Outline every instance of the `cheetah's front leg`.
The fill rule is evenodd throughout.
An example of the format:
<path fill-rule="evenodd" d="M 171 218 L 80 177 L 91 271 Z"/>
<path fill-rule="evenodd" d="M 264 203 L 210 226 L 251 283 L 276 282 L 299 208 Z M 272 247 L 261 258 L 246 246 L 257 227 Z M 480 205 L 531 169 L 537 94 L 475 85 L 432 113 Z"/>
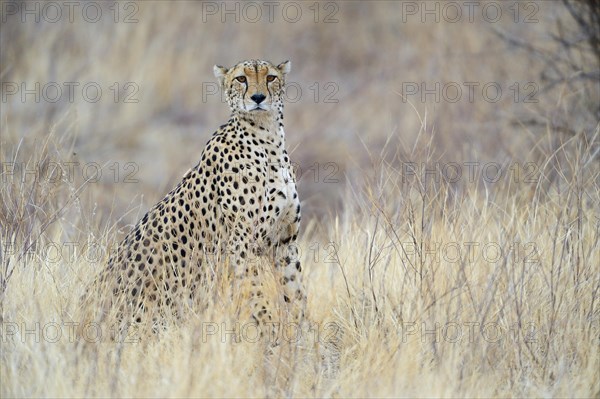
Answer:
<path fill-rule="evenodd" d="M 269 302 L 266 298 L 263 282 L 264 277 L 260 275 L 259 259 L 253 255 L 252 247 L 249 241 L 243 239 L 240 241 L 230 243 L 230 262 L 234 268 L 236 293 L 239 293 L 243 286 L 249 287 L 247 292 L 249 296 L 249 303 L 251 312 L 251 316 L 260 331 L 261 337 L 267 337 L 271 340 L 275 339 L 278 333 L 277 326 L 273 321 L 272 310 Z M 246 234 L 236 234 L 235 237 L 248 237 L 250 236 L 246 231 Z"/>
<path fill-rule="evenodd" d="M 299 322 L 304 315 L 304 308 L 306 304 L 306 295 L 302 283 L 301 274 L 302 270 L 298 252 L 298 247 L 294 241 L 286 245 L 281 245 L 276 248 L 276 268 L 280 271 L 284 294 L 284 298 L 292 317 L 292 321 Z"/>

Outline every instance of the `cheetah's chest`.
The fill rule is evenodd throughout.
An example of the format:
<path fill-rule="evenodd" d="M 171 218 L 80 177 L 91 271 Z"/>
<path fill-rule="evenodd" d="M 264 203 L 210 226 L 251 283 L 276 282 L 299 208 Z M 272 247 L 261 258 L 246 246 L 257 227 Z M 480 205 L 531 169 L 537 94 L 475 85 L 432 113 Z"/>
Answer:
<path fill-rule="evenodd" d="M 298 201 L 297 198 L 295 179 L 293 175 L 293 170 L 290 163 L 282 157 L 280 159 L 272 161 L 271 165 L 275 165 L 271 170 L 274 177 L 273 181 L 270 185 L 270 192 L 275 191 L 271 197 L 273 197 L 274 204 L 278 206 L 282 211 L 291 208 L 295 208 Z"/>

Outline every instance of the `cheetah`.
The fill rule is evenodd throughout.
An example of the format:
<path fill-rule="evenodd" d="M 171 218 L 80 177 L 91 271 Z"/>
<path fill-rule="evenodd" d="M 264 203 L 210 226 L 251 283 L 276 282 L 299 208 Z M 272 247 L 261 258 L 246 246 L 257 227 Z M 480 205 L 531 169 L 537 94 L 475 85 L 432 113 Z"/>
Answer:
<path fill-rule="evenodd" d="M 215 273 L 223 272 L 226 266 L 231 269 L 236 281 L 250 281 L 249 293 L 252 319 L 260 326 L 272 318 L 268 303 L 262 291 L 262 276 L 254 260 L 262 256 L 272 260 L 282 289 L 285 305 L 294 309 L 294 317 L 302 317 L 302 304 L 306 297 L 301 281 L 301 266 L 296 245 L 301 218 L 300 203 L 290 159 L 286 150 L 283 120 L 283 100 L 285 81 L 291 65 L 288 60 L 277 65 L 261 60 L 246 60 L 230 68 L 214 65 L 214 73 L 220 83 L 231 111 L 230 119 L 216 131 L 203 149 L 199 163 L 187 172 L 177 186 L 147 212 L 116 248 L 99 280 L 109 284 L 111 298 L 121 298 L 121 316 L 125 310 L 132 321 L 141 322 L 150 309 L 167 308 L 176 314 L 177 310 L 201 291 L 202 282 Z M 217 259 L 216 271 L 210 259 Z"/>

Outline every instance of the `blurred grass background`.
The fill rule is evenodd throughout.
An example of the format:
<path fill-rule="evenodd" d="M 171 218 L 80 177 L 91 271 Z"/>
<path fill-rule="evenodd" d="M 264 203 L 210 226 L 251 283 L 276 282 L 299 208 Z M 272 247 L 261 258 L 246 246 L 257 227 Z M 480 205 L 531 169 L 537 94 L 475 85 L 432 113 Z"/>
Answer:
<path fill-rule="evenodd" d="M 278 3 L 272 10 L 258 2 L 249 7 L 244 3 L 147 1 L 136 3 L 97 3 L 102 12 L 98 22 L 88 22 L 97 12 L 96 8 L 73 7 L 73 23 L 69 22 L 66 6 L 60 19 L 52 24 L 54 13 L 42 3 L 16 3 L 17 10 L 4 6 L 1 42 L 1 80 L 19 85 L 18 94 L 8 94 L 4 85 L 1 122 L 3 153 L 10 157 L 23 137 L 22 154 L 34 139 L 47 136 L 52 125 L 56 136 L 68 135 L 71 162 L 95 163 L 114 170 L 103 169 L 101 184 L 91 185 L 100 212 L 124 213 L 134 204 L 153 205 L 198 158 L 207 138 L 228 118 L 228 109 L 217 93 L 211 66 L 218 63 L 228 66 L 247 58 L 263 58 L 278 62 L 289 58 L 293 64 L 288 95 L 294 100 L 285 109 L 288 146 L 302 173 L 299 183 L 306 218 L 336 209 L 347 178 L 357 182 L 381 157 L 391 162 L 422 162 L 413 152 L 422 123 L 427 143 L 432 142 L 430 158 L 444 162 L 538 162 L 543 152 L 536 147 L 549 126 L 569 127 L 570 132 L 593 131 L 598 117 L 598 83 L 563 75 L 598 71 L 594 53 L 561 48 L 553 36 L 578 31 L 578 25 L 561 2 L 479 3 L 471 12 L 460 6 L 461 18 L 452 24 L 457 14 L 443 2 L 425 3 L 403 2 Z M 570 57 L 580 71 L 559 71 L 563 76 L 547 77 L 548 58 L 519 46 L 507 38 Z M 62 87 L 62 96 L 54 103 L 44 99 L 55 97 L 51 90 L 36 103 L 31 93 L 22 102 L 22 83 L 30 90 L 40 83 L 39 93 L 51 81 Z M 85 101 L 83 86 L 91 82 L 103 89 L 99 102 Z M 493 87 L 484 98 L 483 85 L 496 82 L 503 91 L 495 103 Z M 71 103 L 64 82 L 77 82 Z M 134 172 L 138 184 L 121 184 L 129 172 Z M 23 10 L 35 10 L 39 6 L 39 24 Z M 417 95 L 407 95 L 407 84 L 419 87 Z M 476 84 L 471 101 L 466 83 Z M 323 183 L 330 173 L 340 182 Z M 448 101 L 457 96 L 456 85 L 462 90 L 458 102 Z M 549 87 L 548 78 L 565 78 Z M 118 162 L 119 176 L 115 179 L 114 162 Z M 113 84 L 120 87 L 117 102 Z M 129 94 L 136 103 L 124 103 Z M 422 89 L 438 92 L 424 96 Z M 262 20 L 254 22 L 257 9 Z M 535 119 L 539 127 L 526 123 Z"/>

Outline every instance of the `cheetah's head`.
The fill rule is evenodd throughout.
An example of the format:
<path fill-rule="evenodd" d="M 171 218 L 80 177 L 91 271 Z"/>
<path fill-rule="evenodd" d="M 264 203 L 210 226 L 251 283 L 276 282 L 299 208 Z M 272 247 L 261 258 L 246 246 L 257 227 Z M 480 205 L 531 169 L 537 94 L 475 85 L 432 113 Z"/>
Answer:
<path fill-rule="evenodd" d="M 255 115 L 266 113 L 275 113 L 282 110 L 282 98 L 284 93 L 285 77 L 290 70 L 291 65 L 290 61 L 286 61 L 276 66 L 268 61 L 256 60 L 247 60 L 239 63 L 229 69 L 216 65 L 214 67 L 214 74 L 218 78 L 228 103 L 233 112 L 240 112 Z"/>

